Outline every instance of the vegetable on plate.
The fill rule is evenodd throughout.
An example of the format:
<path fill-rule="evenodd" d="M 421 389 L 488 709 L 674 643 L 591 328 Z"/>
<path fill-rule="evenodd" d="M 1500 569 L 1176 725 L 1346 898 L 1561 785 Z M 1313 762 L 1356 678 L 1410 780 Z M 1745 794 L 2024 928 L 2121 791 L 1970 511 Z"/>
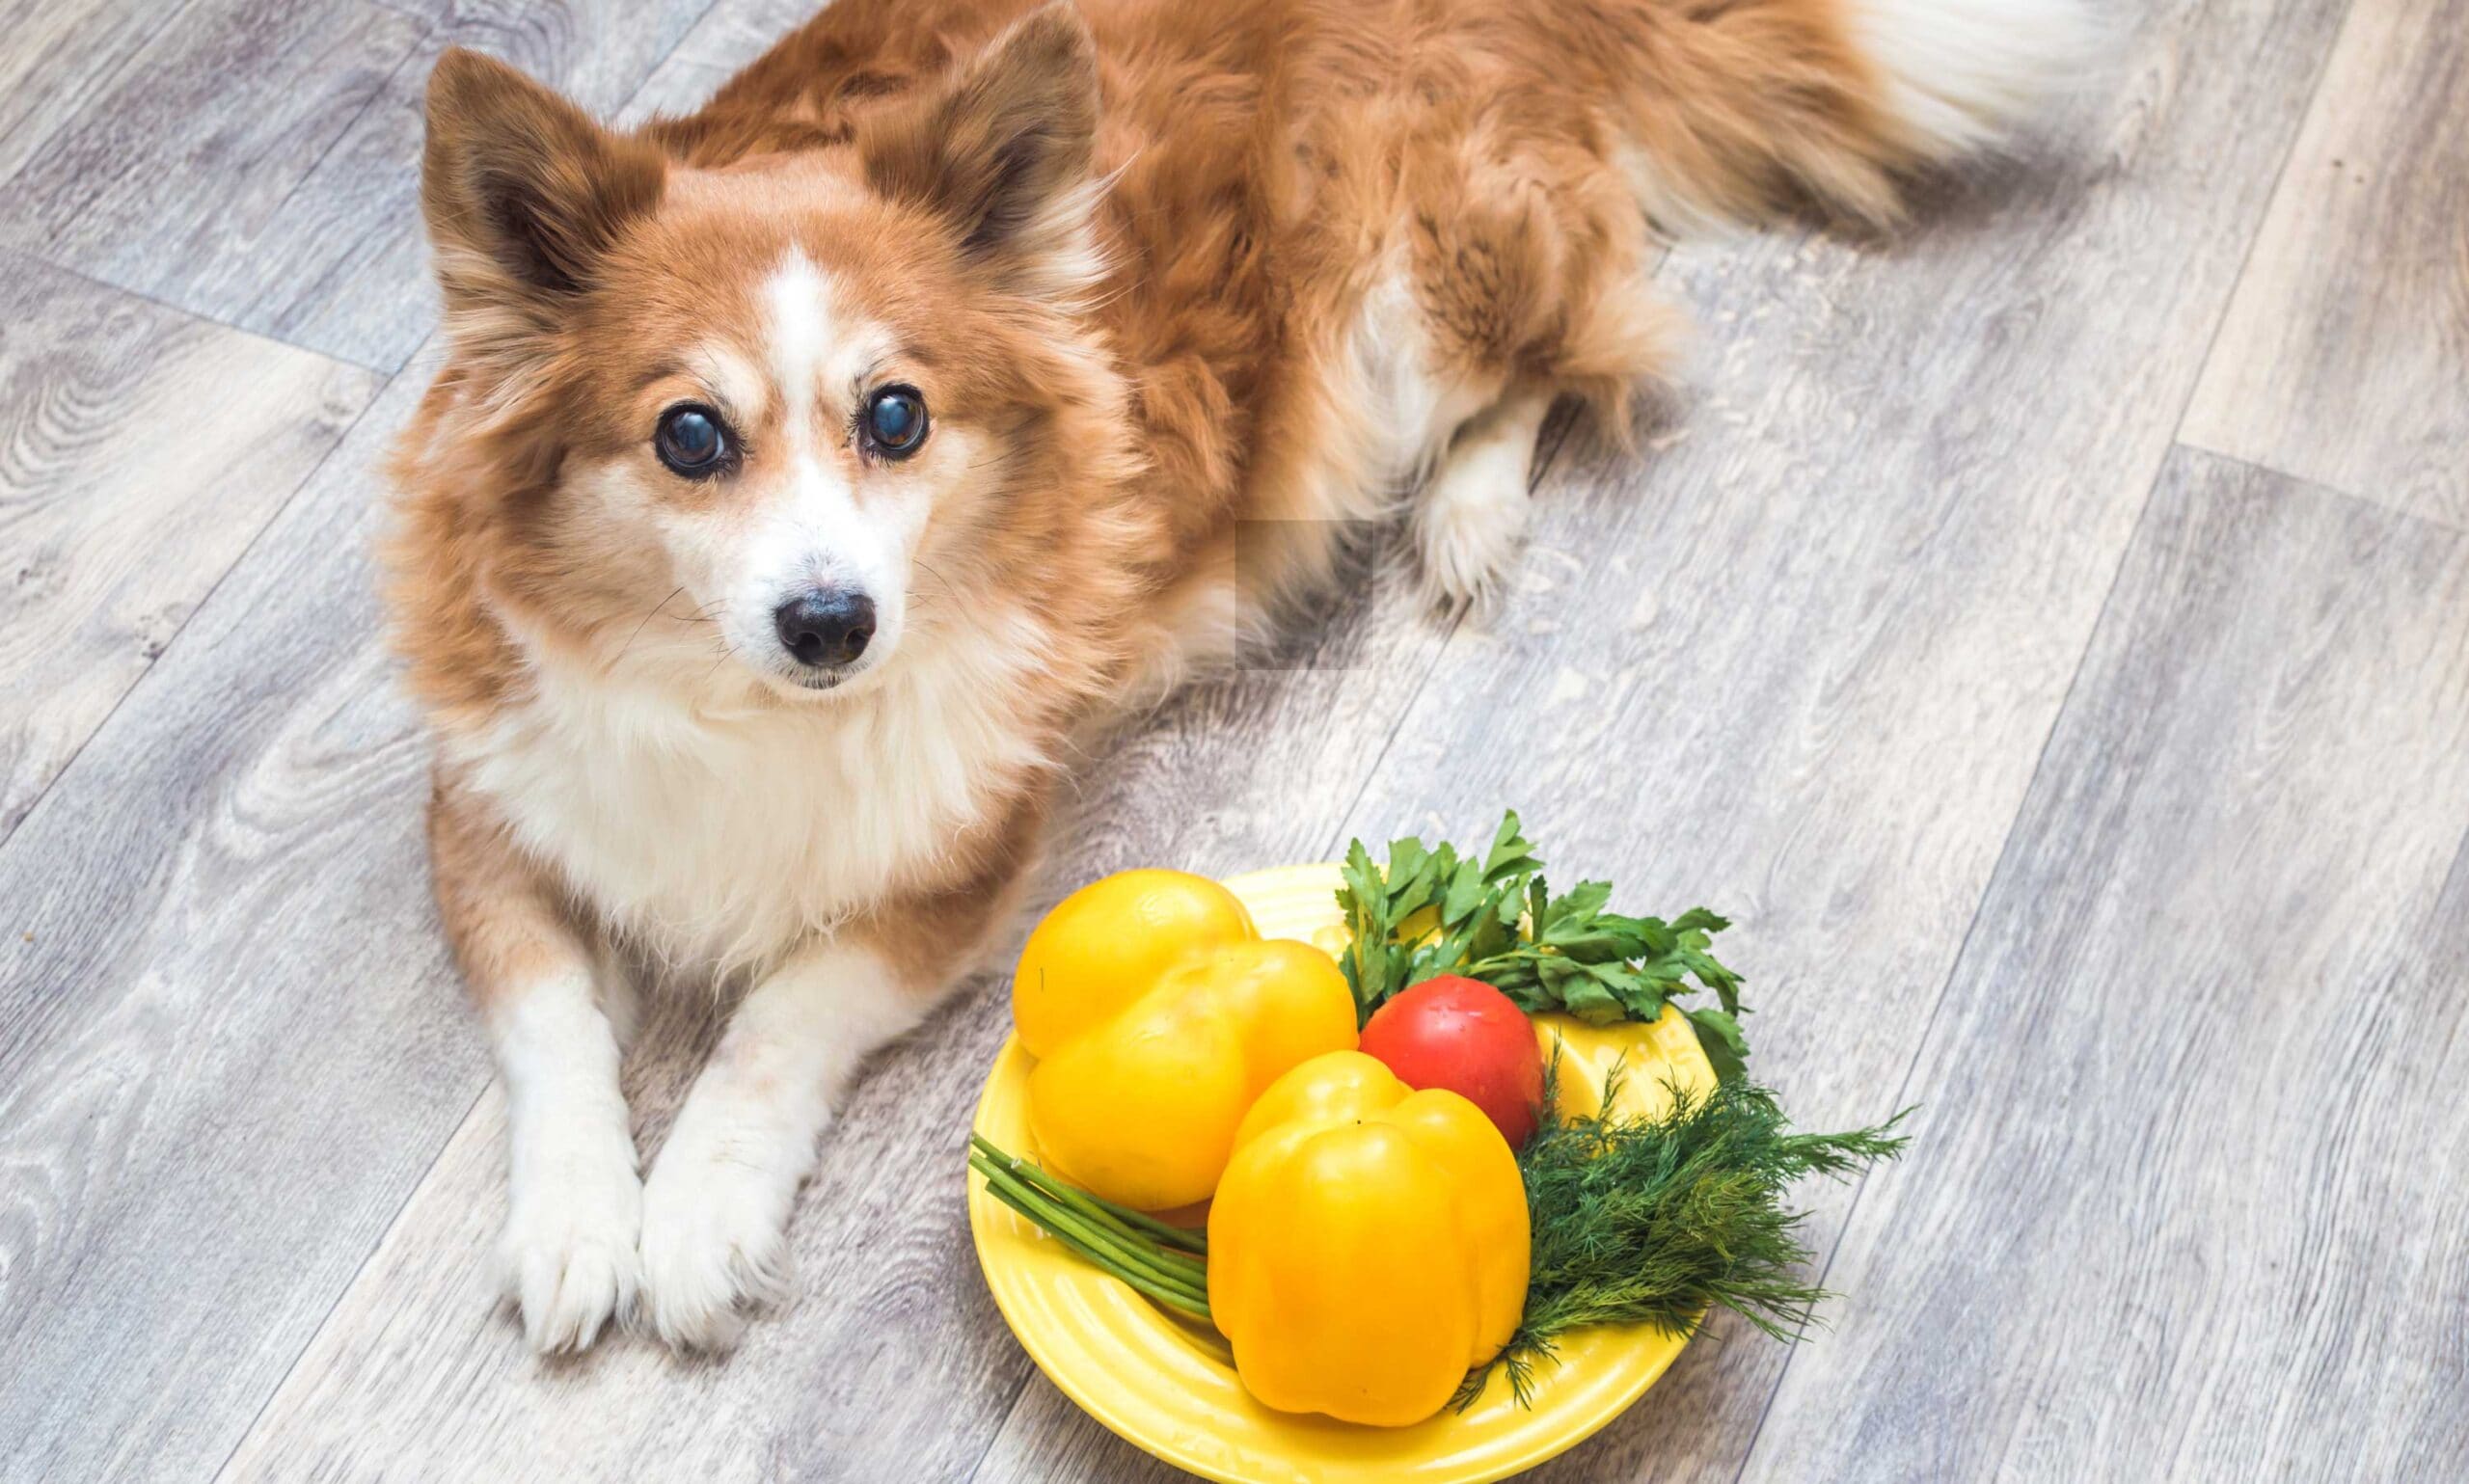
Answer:
<path fill-rule="evenodd" d="M 1261 1091 L 1285 1070 L 1322 1052 L 1351 1048 L 1357 1039 L 1350 998 L 1335 963 L 1321 951 L 1300 941 L 1249 939 L 1204 947 L 1158 972 L 1146 994 L 1082 1024 L 1054 1014 L 1047 1028 L 1060 1038 L 1029 1075 L 1030 1118 L 1042 1152 L 1059 1173 L 1106 1200 L 1144 1211 L 1169 1210 L 1208 1199 L 1233 1150 L 1237 1126 Z"/>
<path fill-rule="evenodd" d="M 1610 882 L 1589 880 L 1555 897 L 1546 885 L 1542 865 L 1513 811 L 1506 815 L 1488 850 L 1479 857 L 1412 838 L 1391 842 L 1386 866 L 1375 864 L 1360 839 L 1349 844 L 1339 899 L 1350 934 L 1342 964 L 1364 1020 L 1407 987 L 1443 975 L 1459 975 L 1490 985 L 1529 1012 L 1563 1012 L 1593 1024 L 1658 1020 L 1666 1004 L 1706 988 L 1718 1004 L 1685 1009 L 1711 1064 L 1725 1081 L 1744 1076 L 1747 1047 L 1738 1024 L 1740 978 L 1711 956 L 1710 937 L 1729 923 L 1700 906 L 1669 921 L 1609 911 Z"/>
<path fill-rule="evenodd" d="M 1382 1063 L 1404 1083 L 1416 1089 L 1446 1089 L 1468 1098 L 1495 1124 L 1512 1148 L 1522 1146 L 1535 1129 L 1544 1092 L 1544 1063 L 1535 1028 L 1524 1012 L 1492 986 L 1459 976 L 1446 975 L 1415 985 L 1379 1006 L 1362 1030 L 1359 1050 Z"/>
<path fill-rule="evenodd" d="M 1772 1092 L 1738 1080 L 1719 1083 L 1704 1097 L 1669 1086 L 1663 1113 L 1638 1117 L 1616 1062 L 1602 1087 L 1587 1099 L 1597 1111 L 1547 1122 L 1518 1156 L 1532 1227 L 1532 1276 L 1518 1331 L 1500 1352 L 1469 1372 L 1454 1400 L 1461 1407 L 1479 1396 L 1491 1370 L 1503 1368 L 1521 1402 L 1532 1389 L 1534 1363 L 1554 1357 L 1556 1341 L 1572 1331 L 1595 1325 L 1645 1324 L 1669 1331 L 1692 1329 L 1709 1307 L 1730 1309 L 1772 1337 L 1783 1339 L 1812 1318 L 1827 1291 L 1798 1275 L 1811 1255 L 1797 1235 L 1804 1217 L 1783 1203 L 1790 1185 L 1810 1174 L 1843 1175 L 1901 1153 L 1900 1113 L 1879 1127 L 1835 1134 L 1795 1134 Z"/>
<path fill-rule="evenodd" d="M 1281 1411 L 1321 1413 L 1351 1422 L 1396 1427 L 1423 1420 L 1443 1407 L 1471 1368 L 1488 1363 L 1518 1329 L 1528 1282 L 1529 1221 L 1516 1160 L 1492 1122 L 1467 1099 L 1444 1090 L 1414 1091 L 1370 1056 L 1339 1050 L 1299 1065 L 1269 1087 L 1246 1117 L 1208 1219 L 1208 1298 L 1213 1320 L 1230 1341 L 1241 1384 L 1261 1403 Z"/>
<path fill-rule="evenodd" d="M 1046 1057 L 1078 1031 L 1116 1012 L 1152 989 L 1162 971 L 1199 951 L 1259 936 L 1243 904 L 1216 880 L 1180 871 L 1139 869 L 1116 873 L 1078 888 L 1056 904 L 1032 930 L 1015 971 L 1012 1001 L 1015 1029 L 1022 1046 L 1034 1056 Z"/>
<path fill-rule="evenodd" d="M 1037 1163 L 973 1138 L 970 1162 L 992 1197 L 1158 1305 L 1221 1331 L 1244 1389 L 1265 1407 L 1391 1427 L 1473 1402 L 1500 1371 L 1522 1405 L 1564 1335 L 1595 1325 L 1641 1325 L 1683 1333 L 1720 1307 L 1778 1336 L 1807 1321 L 1826 1295 L 1800 1272 L 1808 1257 L 1787 1192 L 1806 1174 L 1842 1174 L 1900 1152 L 1899 1120 L 1837 1135 L 1793 1132 L 1774 1094 L 1747 1079 L 1738 977 L 1709 952 L 1723 919 L 1699 907 L 1669 920 L 1612 912 L 1610 884 L 1591 880 L 1554 896 L 1512 812 L 1480 856 L 1400 839 L 1381 865 L 1354 841 L 1336 894 L 1348 935 L 1327 947 L 1261 938 L 1242 904 L 1219 884 L 1177 871 L 1127 871 L 1073 892 L 1030 933 L 1012 992 Z M 1679 1037 L 1693 1034 L 1717 1077 L 1657 1077 Z M 1156 1218 L 1209 1199 L 1205 1234 Z"/>

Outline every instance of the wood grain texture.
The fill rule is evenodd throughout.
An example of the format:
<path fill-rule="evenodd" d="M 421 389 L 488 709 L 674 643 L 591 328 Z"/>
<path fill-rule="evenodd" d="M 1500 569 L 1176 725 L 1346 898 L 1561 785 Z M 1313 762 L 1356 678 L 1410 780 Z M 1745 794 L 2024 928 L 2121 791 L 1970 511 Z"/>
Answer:
<path fill-rule="evenodd" d="M 2456 1478 L 2469 1452 L 2460 1362 L 2469 1313 L 2469 1188 L 2451 1175 L 2469 1155 L 2469 1112 L 2454 1092 L 2469 1080 L 2469 538 L 2241 466 L 2185 452 L 2165 476 L 1923 1050 L 1910 1094 L 1923 1106 L 1915 1158 L 1872 1179 L 1830 1278 L 1847 1293 L 1831 1336 L 1797 1351 L 1746 1476 L 1753 1479 L 2109 1478 Z"/>
<path fill-rule="evenodd" d="M 809 18 L 820 8 L 803 0 L 716 0 L 680 44 L 675 55 L 684 60 L 733 71 L 755 60 L 778 39 Z"/>
<path fill-rule="evenodd" d="M 1640 909 L 1675 911 L 1702 902 L 1735 918 L 1726 958 L 1750 976 L 1751 1067 L 1812 1127 L 1883 1119 L 1987 883 L 2192 384 L 2302 107 L 2308 38 L 2329 38 L 2337 5 L 2161 7 L 2147 16 L 2112 84 L 2047 130 L 2068 144 L 2006 185 L 1950 192 L 1923 231 L 1882 250 L 1783 240 L 1677 248 L 1665 272 L 1704 326 L 1696 404 L 1641 436 L 1669 445 L 1641 465 L 1609 453 L 1570 460 L 1545 490 L 1516 594 L 1497 622 L 1458 630 L 1347 827 L 1370 840 L 1427 830 L 1473 836 L 1514 804 L 1549 861 L 1616 881 Z M 1559 1479 L 1727 1478 L 1746 1454 L 1786 1349 L 1719 1320 L 1642 1406 L 1539 1475 Z M 981 1481 L 1137 1471 L 1139 1462 L 1087 1420 L 1028 1418 L 1035 1446 L 999 1445 Z M 1849 1190 L 1807 1190 L 1821 1253 L 1839 1228 Z"/>
<path fill-rule="evenodd" d="M 0 241 L 184 309 L 390 372 L 425 337 L 436 319 L 416 202 L 423 91 L 434 57 L 448 45 L 473 46 L 509 59 L 604 113 L 619 108 L 681 39 L 708 0 L 661 0 L 656 3 L 405 0 L 400 10 L 351 0 L 247 0 L 237 5 L 190 7 L 45 144 L 0 195 Z"/>
<path fill-rule="evenodd" d="M 680 116 L 695 112 L 732 75 L 729 70 L 683 60 L 673 55 L 649 75 L 628 103 L 613 118 L 613 121 L 625 127 L 637 127 L 657 116 Z"/>
<path fill-rule="evenodd" d="M 41 145 L 126 63 L 160 26 L 165 6 L 134 0 L 0 0 L 0 182 L 12 176 Z"/>
<path fill-rule="evenodd" d="M 132 696 L 62 791 L 0 857 L 0 898 L 14 908 L 0 951 L 0 1336 L 14 1360 L 0 1383 L 0 1478 L 203 1476 L 224 1461 L 486 1083 L 430 910 L 419 826 L 426 751 L 379 649 L 368 547 L 383 501 L 375 465 L 425 385 L 429 364 L 406 369 L 231 580 L 157 685 Z M 298 363 L 344 377 L 366 398 L 376 379 L 232 331 L 140 334 L 184 317 L 87 287 L 121 317 L 108 337 L 79 322 L 67 289 L 18 336 L 45 356 L 6 380 L 37 398 L 12 457 L 64 481 L 64 418 L 112 394 L 170 462 L 115 470 L 115 488 L 161 505 L 189 563 L 246 539 L 246 500 L 228 499 L 213 512 L 232 528 L 206 532 L 173 496 L 251 425 L 191 424 L 196 413 L 254 391 L 299 417 Z M 719 80 L 679 67 L 642 89 L 643 109 L 678 106 Z M 298 438 L 260 418 L 257 478 L 270 482 Z M 12 528 L 33 533 L 53 491 L 33 484 Z M 154 379 L 130 391 L 123 364 L 150 347 Z M 72 507 L 90 523 L 110 509 L 97 498 Z M 120 378 L 97 389 L 80 354 Z M 457 1254 L 473 1273 L 487 1243 Z M 454 1309 L 485 1322 L 486 1301 Z"/>
<path fill-rule="evenodd" d="M 725 1362 L 684 1363 L 642 1341 L 619 1337 L 579 1362 L 544 1365 L 524 1353 L 512 1319 L 495 1312 L 476 1276 L 503 1209 L 502 1109 L 494 1090 L 467 1120 L 229 1466 L 229 1480 L 362 1476 L 384 1465 L 432 1478 L 760 1479 L 964 1476 L 993 1438 L 1031 1369 L 987 1296 L 965 1229 L 960 1140 L 1008 1020 L 1004 985 L 992 976 L 872 1066 L 829 1136 L 792 1229 L 798 1297 Z M 1083 780 L 1042 882 L 1044 902 L 1104 871 L 1167 859 L 1217 874 L 1321 855 L 1448 632 L 1414 602 L 1405 571 L 1382 561 L 1302 640 L 1129 726 Z M 628 1080 L 644 1147 L 655 1146 L 712 1034 L 707 1006 L 671 1003 L 666 1024 L 647 1029 Z"/>
<path fill-rule="evenodd" d="M 428 902 L 420 828 L 426 749 L 376 643 L 367 545 L 380 512 L 370 464 L 420 391 L 404 381 L 380 399 L 0 849 L 0 899 L 10 909 L 0 947 L 0 1479 L 198 1478 L 224 1460 L 475 1095 L 480 1081 Z"/>
<path fill-rule="evenodd" d="M 2185 441 L 2458 526 L 2469 523 L 2469 4 L 2461 0 L 2360 0 L 2344 28 L 2184 423 Z"/>
<path fill-rule="evenodd" d="M 0 579 L 0 840 L 4 840 L 276 510 L 296 492 L 375 393 L 379 380 L 366 371 L 188 316 L 0 253 L 0 551 L 8 554 Z"/>
<path fill-rule="evenodd" d="M 176 10 L 144 49 L 48 139 L 0 193 L 0 241 L 51 261 L 232 325 L 274 332 L 279 316 L 252 311 L 260 298 L 294 296 L 300 263 L 282 260 L 281 242 L 295 221 L 335 229 L 301 189 L 414 50 L 423 34 L 420 22 L 382 8 L 340 0 L 245 0 Z M 341 343 L 294 340 L 346 359 L 362 359 Z"/>

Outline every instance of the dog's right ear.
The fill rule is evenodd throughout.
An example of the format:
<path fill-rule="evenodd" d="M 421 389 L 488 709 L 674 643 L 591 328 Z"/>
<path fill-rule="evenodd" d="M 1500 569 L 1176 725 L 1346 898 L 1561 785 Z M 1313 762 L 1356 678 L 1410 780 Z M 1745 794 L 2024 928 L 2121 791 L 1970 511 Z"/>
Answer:
<path fill-rule="evenodd" d="M 432 72 L 426 95 L 426 139 L 422 166 L 422 204 L 449 316 L 476 310 L 512 310 L 533 318 L 591 285 L 606 255 L 628 223 L 657 206 L 665 175 L 663 158 L 654 147 L 606 129 L 574 104 L 513 67 L 476 52 L 455 47 L 443 54 Z"/>

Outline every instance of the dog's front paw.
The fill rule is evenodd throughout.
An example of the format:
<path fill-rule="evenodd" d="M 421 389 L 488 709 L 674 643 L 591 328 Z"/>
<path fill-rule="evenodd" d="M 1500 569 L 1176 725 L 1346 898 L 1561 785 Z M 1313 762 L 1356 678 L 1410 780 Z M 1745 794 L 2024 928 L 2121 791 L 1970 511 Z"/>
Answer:
<path fill-rule="evenodd" d="M 784 1296 L 789 1286 L 790 1259 L 785 1231 L 796 1182 L 751 1165 L 674 1147 L 660 1160 L 648 1184 L 640 1253 L 645 1289 L 639 1314 L 654 1334 L 674 1347 L 707 1351 L 723 1351 L 734 1346 L 751 1310 Z"/>
<path fill-rule="evenodd" d="M 537 1353 L 579 1351 L 589 1347 L 611 1317 L 622 1319 L 633 1308 L 639 1286 L 638 1242 L 644 1196 L 628 1148 L 623 1157 L 578 1164 L 515 1191 L 498 1255 L 505 1293 L 519 1307 L 529 1345 Z"/>

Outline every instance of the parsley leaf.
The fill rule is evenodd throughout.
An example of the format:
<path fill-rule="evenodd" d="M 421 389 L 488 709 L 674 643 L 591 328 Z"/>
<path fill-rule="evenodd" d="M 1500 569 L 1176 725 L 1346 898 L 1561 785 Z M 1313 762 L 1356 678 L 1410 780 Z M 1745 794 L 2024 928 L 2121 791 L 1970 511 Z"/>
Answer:
<path fill-rule="evenodd" d="M 1707 989 L 1721 1007 L 1686 1011 L 1710 1062 L 1724 1082 L 1743 1077 L 1747 1044 L 1739 1026 L 1741 978 L 1711 955 L 1711 936 L 1729 926 L 1725 918 L 1699 906 L 1669 920 L 1611 912 L 1612 883 L 1590 879 L 1554 897 L 1543 875 L 1543 864 L 1513 811 L 1506 813 L 1480 860 L 1446 843 L 1432 848 L 1417 837 L 1392 841 L 1383 866 L 1359 839 L 1350 843 L 1337 897 L 1352 939 L 1341 962 L 1362 1023 L 1389 998 L 1417 983 L 1453 973 L 1490 984 L 1530 1012 L 1565 1012 L 1593 1024 L 1658 1019 L 1669 1002 Z"/>

